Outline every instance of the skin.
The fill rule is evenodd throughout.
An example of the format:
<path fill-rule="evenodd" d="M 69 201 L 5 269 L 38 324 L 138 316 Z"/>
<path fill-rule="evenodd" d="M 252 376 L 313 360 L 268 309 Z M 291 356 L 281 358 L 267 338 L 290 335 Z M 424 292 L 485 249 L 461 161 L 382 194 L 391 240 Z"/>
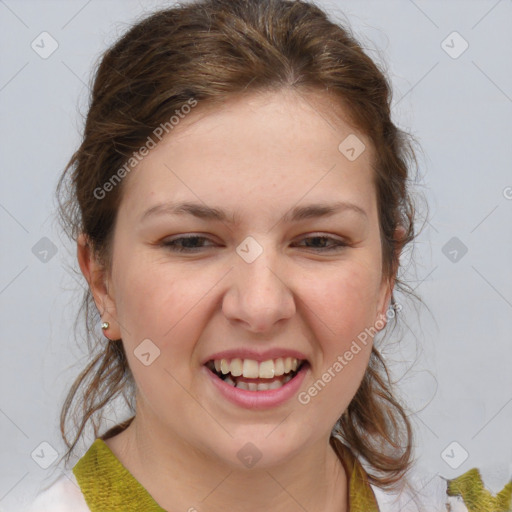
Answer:
<path fill-rule="evenodd" d="M 366 369 L 371 351 L 371 341 L 305 406 L 295 397 L 277 407 L 256 411 L 238 407 L 223 398 L 201 371 L 203 361 L 217 351 L 241 347 L 262 350 L 276 347 L 300 350 L 312 364 L 300 391 L 306 391 L 347 350 L 357 335 L 381 319 L 388 308 L 393 281 L 383 274 L 376 194 L 372 178 L 370 141 L 344 119 L 333 116 L 332 99 L 324 93 L 281 91 L 234 96 L 221 107 L 210 108 L 200 104 L 125 178 L 113 239 L 111 269 L 103 269 L 82 235 L 78 242 L 78 259 L 104 321 L 109 321 L 108 338 L 122 339 L 137 386 L 137 416 L 128 429 L 107 441 L 107 445 L 161 506 L 168 510 L 237 511 L 347 511 L 347 474 L 329 444 L 331 430 L 355 394 Z M 158 214 L 141 221 L 142 214 L 155 205 L 172 201 L 188 201 L 228 210 L 227 222 L 207 220 L 188 215 Z M 285 223 L 282 217 L 296 205 L 348 201 L 365 211 L 364 215 L 348 209 L 334 215 Z M 189 234 L 206 237 L 192 253 L 174 252 L 162 242 Z M 367 149 L 352 163 L 337 148 L 349 134 L 356 134 Z M 160 350 L 160 356 L 147 367 L 133 355 L 138 345 L 148 337 Z M 234 250 L 249 235 L 263 248 L 263 253 L 249 265 Z M 236 454 L 248 441 L 256 445 L 263 457 L 250 469 L 242 465 Z M 311 240 L 311 236 L 329 236 L 348 245 L 323 253 L 317 248 L 336 243 Z M 233 211 L 238 223 L 229 223 Z"/>

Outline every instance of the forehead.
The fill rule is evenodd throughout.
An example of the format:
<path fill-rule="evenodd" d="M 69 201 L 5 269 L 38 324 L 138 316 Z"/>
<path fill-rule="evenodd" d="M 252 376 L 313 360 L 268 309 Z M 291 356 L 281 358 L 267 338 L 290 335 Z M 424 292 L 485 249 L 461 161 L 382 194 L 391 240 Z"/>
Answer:
<path fill-rule="evenodd" d="M 262 211 L 268 206 L 293 206 L 307 196 L 308 200 L 340 199 L 359 203 L 371 212 L 374 207 L 373 171 L 371 167 L 372 149 L 369 139 L 350 124 L 340 104 L 325 94 L 287 91 L 248 94 L 235 96 L 221 105 L 198 104 L 189 114 L 185 115 L 166 137 L 141 161 L 125 180 L 121 205 L 131 216 L 158 202 L 195 199 L 208 204 L 236 205 L 238 209 L 253 206 Z M 346 154 L 347 144 L 354 147 L 357 159 L 351 158 L 354 152 Z"/>

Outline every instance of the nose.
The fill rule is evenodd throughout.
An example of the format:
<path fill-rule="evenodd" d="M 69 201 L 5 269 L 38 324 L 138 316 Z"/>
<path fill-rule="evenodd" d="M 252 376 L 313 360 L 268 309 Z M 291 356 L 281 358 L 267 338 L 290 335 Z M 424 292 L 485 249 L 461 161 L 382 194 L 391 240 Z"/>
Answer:
<path fill-rule="evenodd" d="M 236 263 L 230 278 L 229 288 L 223 297 L 222 306 L 223 313 L 230 321 L 240 324 L 246 329 L 255 333 L 265 333 L 271 331 L 278 322 L 292 317 L 296 311 L 295 301 L 292 292 L 286 282 L 288 273 L 283 271 L 284 266 L 279 264 L 279 256 L 269 249 L 264 251 L 255 261 L 249 264 L 236 254 L 234 256 Z"/>

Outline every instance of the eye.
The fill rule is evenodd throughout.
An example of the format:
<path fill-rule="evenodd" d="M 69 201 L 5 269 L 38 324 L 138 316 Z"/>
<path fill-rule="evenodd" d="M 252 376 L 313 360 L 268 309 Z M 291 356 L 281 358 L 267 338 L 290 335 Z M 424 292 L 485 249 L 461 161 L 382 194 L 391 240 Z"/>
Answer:
<path fill-rule="evenodd" d="M 336 238 L 324 235 L 305 237 L 302 241 L 311 241 L 306 243 L 306 247 L 313 249 L 319 252 L 326 251 L 333 251 L 340 250 L 348 245 L 348 244 Z M 331 243 L 331 245 L 326 245 L 327 243 Z"/>
<path fill-rule="evenodd" d="M 193 236 L 179 237 L 169 240 L 162 241 L 162 245 L 169 248 L 170 250 L 178 252 L 196 252 L 201 249 L 205 248 L 201 242 L 204 241 L 208 241 L 209 239 L 205 237 L 197 235 L 191 235 Z"/>

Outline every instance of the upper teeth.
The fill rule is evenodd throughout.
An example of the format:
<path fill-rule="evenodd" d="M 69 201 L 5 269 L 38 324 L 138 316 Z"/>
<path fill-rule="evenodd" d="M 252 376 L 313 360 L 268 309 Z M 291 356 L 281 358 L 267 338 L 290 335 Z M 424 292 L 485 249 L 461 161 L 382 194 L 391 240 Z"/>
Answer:
<path fill-rule="evenodd" d="M 218 360 L 214 360 L 214 364 L 216 371 L 224 374 L 231 373 L 233 377 L 241 376 L 248 378 L 272 378 L 292 371 L 296 371 L 299 365 L 299 360 L 291 357 L 273 359 L 260 362 L 254 360 L 237 358 L 230 360 L 224 359 Z"/>

